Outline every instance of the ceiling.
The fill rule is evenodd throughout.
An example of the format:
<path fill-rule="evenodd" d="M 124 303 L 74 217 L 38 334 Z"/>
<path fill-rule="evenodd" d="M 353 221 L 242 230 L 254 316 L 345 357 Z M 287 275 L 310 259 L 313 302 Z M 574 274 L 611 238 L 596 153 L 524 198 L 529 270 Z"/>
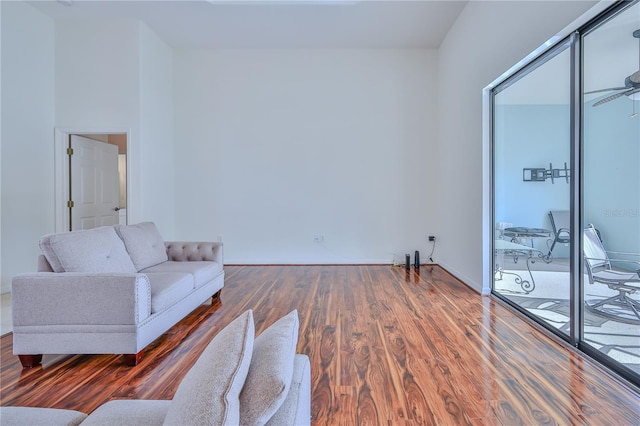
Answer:
<path fill-rule="evenodd" d="M 27 2 L 55 20 L 133 18 L 143 21 L 169 45 L 176 48 L 427 48 L 438 48 L 440 44 L 468 1 L 449 0 L 443 1 L 421 0 L 187 0 L 180 1 L 152 0 L 141 1 L 48 0 Z"/>
<path fill-rule="evenodd" d="M 633 37 L 634 31 L 640 29 L 640 2 L 623 13 L 605 22 L 594 30 L 586 34 L 582 42 L 584 63 L 582 76 L 584 92 L 588 92 L 610 88 L 623 87 L 625 78 L 640 69 L 640 40 Z M 566 50 L 529 73 L 499 94 L 499 103 L 506 105 L 546 105 L 550 104 L 567 105 L 570 99 L 570 51 Z M 613 94 L 618 91 L 605 91 L 594 93 L 585 93 L 584 98 L 590 105 L 600 99 Z"/>

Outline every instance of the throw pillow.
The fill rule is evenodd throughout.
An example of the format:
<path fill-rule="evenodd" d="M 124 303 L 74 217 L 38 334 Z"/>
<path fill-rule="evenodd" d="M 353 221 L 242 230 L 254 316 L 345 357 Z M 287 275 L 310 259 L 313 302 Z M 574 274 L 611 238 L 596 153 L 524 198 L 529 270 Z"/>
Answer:
<path fill-rule="evenodd" d="M 292 379 L 295 353 L 298 339 L 299 323 L 297 309 L 290 313 L 273 324 L 255 339 L 252 360 L 244 387 L 240 395 L 240 424 L 249 426 L 256 425 L 264 425 L 277 411 L 286 399 Z"/>
<path fill-rule="evenodd" d="M 113 227 L 107 226 L 92 229 L 47 235 L 40 239 L 40 246 L 45 256 L 55 272 L 72 272 L 95 273 L 111 272 L 116 273 L 133 273 L 137 272 L 122 241 L 117 235 Z"/>
<path fill-rule="evenodd" d="M 254 324 L 252 311 L 248 310 L 232 322 L 216 335 L 184 378 L 177 390 L 164 421 L 164 425 L 240 425 L 239 412 L 239 396 L 245 381 L 251 360 L 254 340 Z"/>
<path fill-rule="evenodd" d="M 158 264 L 167 261 L 168 257 L 162 236 L 153 222 L 145 222 L 137 224 L 116 227 L 116 231 L 124 243 L 129 254 L 134 264 L 138 271 Z"/>
<path fill-rule="evenodd" d="M 57 256 L 53 250 L 50 243 L 50 237 L 56 234 L 49 234 L 41 237 L 39 241 L 39 246 L 43 255 L 49 264 L 53 272 L 65 272 Z"/>

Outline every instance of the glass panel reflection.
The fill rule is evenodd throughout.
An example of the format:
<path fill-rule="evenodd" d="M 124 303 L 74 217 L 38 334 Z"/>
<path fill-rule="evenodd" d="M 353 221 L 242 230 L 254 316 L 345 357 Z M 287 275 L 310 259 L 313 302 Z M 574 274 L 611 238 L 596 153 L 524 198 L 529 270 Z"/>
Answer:
<path fill-rule="evenodd" d="M 571 145 L 570 122 L 570 52 L 565 45 L 563 50 L 494 95 L 494 178 L 495 258 L 494 291 L 534 315 L 561 333 L 568 334 L 570 319 L 570 285 L 569 248 L 571 233 L 569 224 L 570 194 L 570 159 Z"/>
<path fill-rule="evenodd" d="M 584 342 L 640 375 L 640 277 L 637 272 L 640 268 L 640 148 L 640 81 L 640 3 L 636 5 L 603 24 L 583 38 L 584 102 L 583 153 L 583 222 L 587 227 L 583 232 L 584 257 L 583 298 L 586 307 L 583 322 Z"/>

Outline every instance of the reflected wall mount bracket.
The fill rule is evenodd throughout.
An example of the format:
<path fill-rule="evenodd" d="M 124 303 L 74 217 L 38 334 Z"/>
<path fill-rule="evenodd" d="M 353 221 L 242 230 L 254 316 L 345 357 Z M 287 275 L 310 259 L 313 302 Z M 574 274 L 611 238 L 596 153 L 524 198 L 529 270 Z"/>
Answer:
<path fill-rule="evenodd" d="M 544 182 L 548 179 L 550 179 L 552 184 L 555 183 L 554 180 L 560 178 L 564 178 L 567 184 L 569 183 L 570 171 L 567 166 L 567 162 L 564 162 L 564 168 L 560 169 L 554 169 L 551 162 L 548 169 L 542 168 L 523 168 L 523 182 Z"/>

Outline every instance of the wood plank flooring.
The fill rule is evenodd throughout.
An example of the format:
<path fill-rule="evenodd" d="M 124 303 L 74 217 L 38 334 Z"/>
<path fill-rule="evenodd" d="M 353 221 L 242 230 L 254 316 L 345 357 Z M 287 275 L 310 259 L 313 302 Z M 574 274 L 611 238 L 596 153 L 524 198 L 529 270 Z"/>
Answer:
<path fill-rule="evenodd" d="M 402 424 L 455 425 L 530 425 L 539 424 L 640 425 L 640 395 L 605 373 L 589 359 L 547 337 L 490 297 L 482 297 L 438 267 L 423 267 L 419 274 L 395 267 L 382 265 L 374 266 L 226 266 L 227 279 L 218 304 L 203 305 L 151 345 L 138 367 L 125 367 L 115 355 L 44 356 L 43 366 L 24 371 L 11 351 L 11 334 L 1 337 L 0 403 L 4 406 L 36 406 L 74 409 L 88 413 L 109 399 L 170 399 L 191 365 L 218 331 L 246 309 L 253 309 L 257 333 L 294 308 L 299 310 L 300 326 L 298 352 L 309 354 L 312 368 L 312 413 L 314 425 L 391 425 Z"/>

